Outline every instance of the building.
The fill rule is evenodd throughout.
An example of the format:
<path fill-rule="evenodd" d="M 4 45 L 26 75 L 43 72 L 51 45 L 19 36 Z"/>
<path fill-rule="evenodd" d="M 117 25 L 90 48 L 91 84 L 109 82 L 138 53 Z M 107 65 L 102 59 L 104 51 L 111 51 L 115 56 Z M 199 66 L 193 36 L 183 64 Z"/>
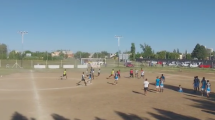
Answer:
<path fill-rule="evenodd" d="M 56 51 L 57 52 L 52 52 L 51 56 L 52 54 L 52 57 L 56 57 L 60 55 L 61 52 L 64 54 L 65 54 L 69 57 L 67 58 L 71 58 L 75 56 L 74 55 L 72 51 Z"/>

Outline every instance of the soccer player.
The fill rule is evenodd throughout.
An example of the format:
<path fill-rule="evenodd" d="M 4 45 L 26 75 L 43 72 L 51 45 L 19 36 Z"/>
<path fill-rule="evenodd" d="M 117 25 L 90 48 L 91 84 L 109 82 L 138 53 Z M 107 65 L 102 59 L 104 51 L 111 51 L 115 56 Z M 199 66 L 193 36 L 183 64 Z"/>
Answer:
<path fill-rule="evenodd" d="M 84 74 L 84 71 L 82 75 L 81 81 L 80 81 L 76 84 L 78 85 L 82 82 L 84 82 L 86 87 L 87 85 Z"/>
<path fill-rule="evenodd" d="M 135 78 L 138 78 L 138 71 L 139 70 L 135 69 Z"/>
<path fill-rule="evenodd" d="M 118 81 L 118 70 L 115 74 L 114 79 L 115 77 L 115 80 L 113 84 L 113 85 L 117 85 Z"/>
<path fill-rule="evenodd" d="M 63 73 L 63 77 L 66 77 L 67 80 L 66 68 Z"/>
<path fill-rule="evenodd" d="M 201 90 L 202 96 L 204 96 L 204 92 L 206 92 L 206 87 L 207 83 L 205 79 L 205 78 L 204 76 L 201 82 Z"/>
<path fill-rule="evenodd" d="M 92 72 L 90 72 L 87 83 L 90 83 L 88 82 L 92 83 Z"/>
<path fill-rule="evenodd" d="M 140 78 L 143 78 L 144 80 L 144 72 L 142 68 L 141 69 L 141 74 Z"/>
<path fill-rule="evenodd" d="M 163 92 L 164 84 L 165 78 L 164 80 L 161 76 L 160 81 L 160 92 Z"/>
<path fill-rule="evenodd" d="M 94 69 L 92 69 L 91 74 L 92 79 L 94 79 Z"/>
<path fill-rule="evenodd" d="M 178 92 L 183 92 L 181 85 L 179 85 L 179 89 Z"/>
<path fill-rule="evenodd" d="M 120 78 L 120 69 L 118 72 L 118 78 Z"/>
<path fill-rule="evenodd" d="M 130 78 L 133 77 L 131 78 L 135 77 L 133 75 L 133 69 L 130 69 Z"/>
<path fill-rule="evenodd" d="M 111 74 L 109 77 L 109 78 L 113 76 L 114 76 L 114 69 L 112 69 Z"/>
<path fill-rule="evenodd" d="M 159 94 L 159 90 L 160 80 L 158 76 L 157 77 L 155 82 L 157 94 L 158 92 Z"/>
<path fill-rule="evenodd" d="M 163 74 L 161 76 L 161 80 L 162 78 L 164 82 L 165 80 L 165 78 Z"/>
<path fill-rule="evenodd" d="M 197 78 L 195 75 L 193 84 L 194 86 L 194 93 L 198 92 L 197 91 L 197 87 L 198 83 Z"/>
<path fill-rule="evenodd" d="M 98 72 L 98 76 L 100 76 L 101 70 L 99 68 Z"/>
<path fill-rule="evenodd" d="M 196 77 L 197 83 L 197 87 L 196 85 L 197 89 L 197 91 L 199 91 L 200 81 L 197 75 Z"/>
<path fill-rule="evenodd" d="M 147 79 L 148 78 L 146 78 L 143 84 L 144 84 L 144 95 L 146 95 L 149 87 L 149 83 Z"/>
<path fill-rule="evenodd" d="M 207 80 L 207 86 L 206 91 L 207 89 L 206 93 L 207 91 L 207 98 L 209 98 L 209 96 L 211 89 L 211 83 L 210 85 L 209 80 Z"/>

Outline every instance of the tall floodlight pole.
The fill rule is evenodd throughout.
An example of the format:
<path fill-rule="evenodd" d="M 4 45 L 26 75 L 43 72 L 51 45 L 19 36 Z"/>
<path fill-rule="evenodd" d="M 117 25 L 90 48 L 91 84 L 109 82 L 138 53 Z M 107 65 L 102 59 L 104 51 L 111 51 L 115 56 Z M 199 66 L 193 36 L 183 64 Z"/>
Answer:
<path fill-rule="evenodd" d="M 120 43 L 120 38 L 122 38 L 122 36 L 116 36 L 115 34 L 115 38 L 119 39 L 118 40 L 118 68 L 119 66 L 120 60 L 119 55 L 119 53 L 120 49 L 119 51 Z"/>
<path fill-rule="evenodd" d="M 22 48 L 21 61 L 21 66 L 22 68 L 23 56 L 23 51 L 24 53 L 23 49 L 24 39 L 24 35 L 29 33 L 25 31 L 20 31 L 17 33 L 21 34 L 22 38 Z"/>

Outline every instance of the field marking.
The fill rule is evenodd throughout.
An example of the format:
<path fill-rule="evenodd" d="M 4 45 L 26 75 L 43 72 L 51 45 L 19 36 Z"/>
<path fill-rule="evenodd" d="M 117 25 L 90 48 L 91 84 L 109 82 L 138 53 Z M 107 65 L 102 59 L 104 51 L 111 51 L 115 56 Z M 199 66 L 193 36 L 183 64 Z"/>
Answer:
<path fill-rule="evenodd" d="M 63 87 L 49 88 L 37 88 L 38 91 L 44 91 L 53 90 L 57 90 L 70 89 L 81 87 L 85 87 L 83 85 L 79 85 L 77 86 L 67 87 Z M 0 91 L 13 91 L 11 92 L 16 91 L 32 91 L 35 89 L 0 89 Z M 77 79 L 71 78 L 75 80 L 79 80 L 81 79 Z M 91 83 L 89 84 L 87 84 L 87 86 L 93 84 Z"/>
<path fill-rule="evenodd" d="M 19 78 L 13 77 L 15 78 L 0 78 L 0 81 L 7 80 L 11 80 L 24 79 L 30 79 L 26 77 L 17 77 Z M 44 78 L 48 78 L 46 79 L 50 78 L 51 79 L 52 78 L 61 80 L 60 79 L 60 77 L 34 77 L 34 79 Z M 82 80 L 79 78 L 80 79 L 76 78 L 68 78 L 65 80 Z"/>
<path fill-rule="evenodd" d="M 33 87 L 34 99 L 36 100 L 34 100 L 36 105 L 37 111 L 37 118 L 40 120 L 41 118 L 42 113 L 44 113 L 44 112 L 41 105 L 40 98 L 37 88 L 36 84 L 35 83 L 33 72 L 34 71 L 30 70 L 30 80 Z"/>

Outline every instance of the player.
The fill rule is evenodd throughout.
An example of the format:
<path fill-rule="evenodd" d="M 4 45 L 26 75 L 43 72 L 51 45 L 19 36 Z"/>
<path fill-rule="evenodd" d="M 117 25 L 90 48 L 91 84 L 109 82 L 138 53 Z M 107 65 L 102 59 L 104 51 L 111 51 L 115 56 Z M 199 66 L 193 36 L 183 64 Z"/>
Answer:
<path fill-rule="evenodd" d="M 148 78 L 146 78 L 143 84 L 144 84 L 144 95 L 146 95 L 149 87 L 149 83 L 147 79 Z"/>
<path fill-rule="evenodd" d="M 115 80 L 113 84 L 113 85 L 117 85 L 118 83 L 118 70 L 115 74 L 114 79 L 115 77 Z"/>
<path fill-rule="evenodd" d="M 109 77 L 109 78 L 114 76 L 114 69 L 112 69 L 111 74 Z M 107 79 L 108 79 L 108 78 L 107 77 Z"/>
<path fill-rule="evenodd" d="M 92 79 L 94 79 L 94 69 L 92 69 L 91 74 Z"/>
<path fill-rule="evenodd" d="M 138 71 L 139 70 L 135 69 L 135 77 L 138 78 Z"/>
<path fill-rule="evenodd" d="M 98 72 L 98 76 L 100 76 L 101 70 L 99 68 Z"/>
<path fill-rule="evenodd" d="M 179 85 L 179 89 L 178 92 L 183 92 L 183 90 L 181 86 L 182 85 Z"/>
<path fill-rule="evenodd" d="M 207 86 L 206 91 L 207 89 L 206 94 L 207 92 L 207 98 L 209 98 L 209 96 L 211 89 L 211 83 L 210 85 L 209 80 L 207 80 Z"/>
<path fill-rule="evenodd" d="M 141 69 L 141 74 L 140 78 L 143 78 L 144 80 L 144 72 L 142 68 Z"/>
<path fill-rule="evenodd" d="M 206 87 L 207 83 L 205 79 L 205 78 L 204 76 L 201 82 L 201 90 L 202 96 L 204 96 L 204 92 L 206 92 L 206 89 L 207 85 Z"/>
<path fill-rule="evenodd" d="M 197 84 L 196 85 L 197 91 L 199 91 L 200 81 L 198 77 L 199 76 L 196 76 Z"/>
<path fill-rule="evenodd" d="M 131 78 L 135 77 L 133 75 L 133 69 L 130 69 L 130 78 L 133 77 Z"/>
<path fill-rule="evenodd" d="M 118 78 L 120 78 L 120 69 L 118 72 Z"/>
<path fill-rule="evenodd" d="M 155 83 L 156 87 L 156 90 L 158 94 L 160 90 L 159 91 L 160 80 L 158 76 L 157 75 Z"/>
<path fill-rule="evenodd" d="M 164 88 L 163 90 L 164 86 L 164 81 L 166 80 L 161 77 L 160 80 L 160 92 L 163 92 Z"/>
<path fill-rule="evenodd" d="M 63 73 L 63 75 L 61 79 L 63 79 L 63 77 L 66 77 L 67 80 L 66 68 Z"/>
<path fill-rule="evenodd" d="M 165 78 L 163 74 L 161 76 L 161 80 L 162 78 L 164 82 L 165 80 Z"/>
<path fill-rule="evenodd" d="M 194 93 L 198 92 L 197 91 L 197 87 L 198 83 L 197 75 L 196 77 L 195 75 L 193 84 L 194 88 Z"/>
<path fill-rule="evenodd" d="M 84 71 L 82 75 L 81 81 L 80 81 L 76 84 L 78 85 L 82 82 L 84 82 L 86 87 L 87 85 L 85 78 Z"/>
<path fill-rule="evenodd" d="M 92 72 L 89 73 L 91 74 L 89 74 L 87 83 L 92 83 Z"/>

